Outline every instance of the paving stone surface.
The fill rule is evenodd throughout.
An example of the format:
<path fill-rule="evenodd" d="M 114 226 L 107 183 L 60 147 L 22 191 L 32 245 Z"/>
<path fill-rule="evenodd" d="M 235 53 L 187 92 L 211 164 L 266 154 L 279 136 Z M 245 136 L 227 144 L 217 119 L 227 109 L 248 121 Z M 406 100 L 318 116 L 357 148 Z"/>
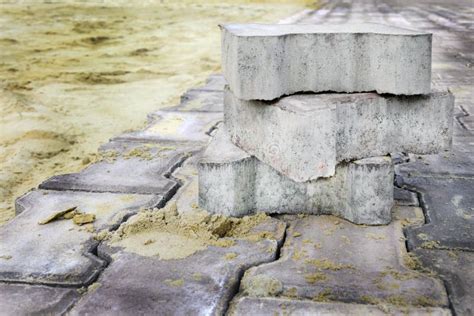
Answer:
<path fill-rule="evenodd" d="M 394 152 L 406 152 L 422 154 L 436 153 L 451 148 L 454 99 L 449 92 L 434 92 L 426 96 L 407 96 L 378 95 L 374 93 L 340 94 L 298 94 L 284 97 L 270 103 L 256 100 L 246 101 L 238 99 L 230 90 L 225 89 L 225 123 L 234 144 L 271 166 L 294 181 L 301 182 L 334 175 L 335 167 L 338 162 L 384 155 Z"/>
<path fill-rule="evenodd" d="M 181 111 L 159 111 L 149 114 L 149 124 L 144 130 L 122 134 L 112 140 L 155 142 L 159 141 L 182 142 L 207 142 L 209 138 L 208 134 L 223 118 L 221 112 L 203 112 Z"/>
<path fill-rule="evenodd" d="M 375 157 L 339 164 L 333 177 L 315 180 L 303 183 L 294 182 L 264 163 L 246 153 L 231 142 L 225 127 L 220 127 L 213 139 L 205 151 L 199 163 L 199 205 L 209 212 L 233 216 L 242 216 L 258 211 L 269 213 L 288 213 L 333 214 L 359 224 L 385 224 L 390 222 L 393 202 L 393 166 L 390 157 Z"/>
<path fill-rule="evenodd" d="M 273 235 L 276 239 L 264 239 L 259 241 L 235 240 L 234 244 L 228 247 L 211 246 L 183 259 L 162 260 L 158 257 L 147 257 L 128 252 L 123 249 L 104 244 L 98 248 L 99 256 L 109 259 L 111 263 L 98 280 L 98 288 L 83 297 L 71 312 L 72 315 L 95 314 L 115 315 L 116 313 L 125 314 L 196 315 L 216 315 L 223 314 L 226 310 L 229 302 L 237 289 L 240 278 L 244 271 L 251 266 L 274 260 L 277 253 L 277 243 L 283 239 L 286 224 L 275 219 L 269 219 L 253 229 L 257 231 L 266 231 Z"/>
<path fill-rule="evenodd" d="M 425 266 L 434 271 L 443 279 L 447 287 L 450 300 L 457 315 L 474 315 L 474 287 L 472 286 L 474 283 L 474 253 L 470 252 L 460 251 L 430 250 L 422 249 L 418 249 L 413 252 Z"/>
<path fill-rule="evenodd" d="M 305 217 L 287 216 L 289 227 L 279 260 L 249 269 L 243 277 L 240 288 L 242 295 L 253 297 L 284 297 L 296 299 L 310 299 L 320 301 L 328 300 L 342 302 L 366 304 L 387 304 L 409 306 L 420 306 L 447 307 L 448 301 L 443 284 L 436 278 L 408 269 L 404 264 L 408 259 L 405 249 L 401 221 L 395 221 L 387 226 L 358 226 L 330 216 L 309 216 Z"/>
<path fill-rule="evenodd" d="M 429 316 L 445 316 L 452 315 L 448 308 L 408 308 L 389 306 L 381 306 L 354 304 L 331 302 L 318 302 L 307 300 L 295 300 L 284 298 L 264 298 L 242 297 L 233 301 L 229 312 L 229 316 L 247 315 L 272 316 L 281 314 L 286 315 L 300 316 L 307 315 L 389 315 L 406 315 Z"/>
<path fill-rule="evenodd" d="M 199 88 L 197 89 L 191 89 L 181 96 L 181 100 L 180 104 L 175 106 L 163 109 L 169 111 L 186 111 L 209 112 L 223 112 L 223 103 L 224 95 L 222 90 L 204 90 Z"/>
<path fill-rule="evenodd" d="M 376 91 L 380 93 L 387 93 L 404 95 L 425 94 L 430 93 L 431 71 L 431 35 L 422 31 L 415 31 L 379 24 L 349 23 L 326 25 L 294 25 L 230 24 L 222 25 L 222 64 L 224 76 L 237 97 L 244 100 L 271 100 L 299 92 L 322 92 L 326 91 L 345 92 Z"/>
<path fill-rule="evenodd" d="M 394 187 L 394 200 L 396 205 L 407 206 L 418 206 L 419 204 L 417 196 L 417 194 L 408 190 L 403 189 L 396 187 Z"/>
<path fill-rule="evenodd" d="M 5 315 L 60 315 L 67 311 L 79 297 L 79 293 L 74 289 L 61 288 L 57 287 L 35 286 L 20 284 L 0 284 L 0 314 Z"/>
<path fill-rule="evenodd" d="M 102 160 L 89 166 L 81 172 L 54 176 L 38 186 L 43 189 L 87 191 L 94 192 L 131 193 L 144 194 L 159 194 L 166 197 L 176 191 L 178 184 L 175 180 L 169 177 L 170 173 L 190 155 L 201 148 L 201 144 L 188 143 L 158 142 L 154 143 L 112 141 L 101 147 Z"/>
<path fill-rule="evenodd" d="M 96 278 L 104 266 L 104 261 L 91 253 L 98 243 L 93 237 L 93 232 L 105 229 L 109 229 L 120 224 L 125 217 L 135 213 L 142 207 L 152 207 L 161 203 L 163 197 L 150 195 L 129 195 L 121 194 L 36 190 L 28 193 L 17 200 L 16 204 L 19 215 L 0 228 L 0 281 L 51 284 L 59 284 L 71 286 L 80 286 L 91 282 Z M 92 227 L 75 225 L 72 220 L 58 220 L 42 225 L 39 222 L 58 212 L 66 210 L 75 206 L 80 212 L 95 215 L 95 220 Z"/>

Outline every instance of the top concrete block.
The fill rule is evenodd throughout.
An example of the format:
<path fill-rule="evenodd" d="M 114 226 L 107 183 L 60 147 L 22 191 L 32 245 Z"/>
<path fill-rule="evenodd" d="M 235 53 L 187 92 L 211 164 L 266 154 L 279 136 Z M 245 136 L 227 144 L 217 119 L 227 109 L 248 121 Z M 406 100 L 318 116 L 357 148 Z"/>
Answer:
<path fill-rule="evenodd" d="M 274 25 L 252 24 L 230 24 L 221 26 L 222 34 L 222 62 L 224 75 L 231 89 L 238 98 L 246 100 L 272 100 L 282 96 L 302 92 L 354 92 L 373 91 L 401 95 L 426 94 L 430 92 L 431 72 L 431 34 L 378 24 L 366 24 L 332 25 Z"/>

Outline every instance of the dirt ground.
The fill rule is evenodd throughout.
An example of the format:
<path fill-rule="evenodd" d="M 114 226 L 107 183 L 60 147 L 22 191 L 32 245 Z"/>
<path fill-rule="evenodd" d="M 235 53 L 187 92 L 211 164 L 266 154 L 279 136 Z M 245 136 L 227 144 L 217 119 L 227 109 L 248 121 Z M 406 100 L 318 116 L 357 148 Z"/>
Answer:
<path fill-rule="evenodd" d="M 14 199 L 54 174 L 76 172 L 93 160 L 98 146 L 122 131 L 142 127 L 148 112 L 175 104 L 186 89 L 202 83 L 208 75 L 220 71 L 220 34 L 217 24 L 231 22 L 273 22 L 301 10 L 313 1 L 241 1 L 148 1 L 139 5 L 132 5 L 112 3 L 105 0 L 34 4 L 29 1 L 7 1 L 0 4 L 0 132 L 0 225 L 14 216 Z"/>

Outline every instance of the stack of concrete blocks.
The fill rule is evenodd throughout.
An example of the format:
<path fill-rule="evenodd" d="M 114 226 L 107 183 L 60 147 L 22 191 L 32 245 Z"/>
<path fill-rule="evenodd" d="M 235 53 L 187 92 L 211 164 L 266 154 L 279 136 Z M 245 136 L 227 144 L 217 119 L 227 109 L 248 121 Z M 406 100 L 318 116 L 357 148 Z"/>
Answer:
<path fill-rule="evenodd" d="M 227 84 L 224 96 L 224 123 L 204 153 L 199 165 L 199 202 L 201 207 L 211 212 L 241 217 L 252 212 L 286 213 L 333 214 L 358 224 L 386 224 L 391 221 L 394 169 L 389 153 L 403 152 L 430 154 L 449 149 L 451 145 L 454 98 L 450 92 L 431 91 L 431 34 L 376 24 L 338 25 L 277 25 L 234 24 L 222 26 L 222 53 L 223 69 Z"/>

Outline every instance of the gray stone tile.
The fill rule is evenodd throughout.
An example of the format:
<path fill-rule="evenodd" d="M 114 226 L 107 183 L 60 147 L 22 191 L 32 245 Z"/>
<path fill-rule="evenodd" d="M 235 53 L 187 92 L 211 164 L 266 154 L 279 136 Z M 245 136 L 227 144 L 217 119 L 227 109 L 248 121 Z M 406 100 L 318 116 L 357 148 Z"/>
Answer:
<path fill-rule="evenodd" d="M 270 232 L 276 239 L 265 239 L 257 241 L 234 239 L 235 243 L 227 247 L 210 246 L 182 259 L 174 259 L 166 260 L 156 256 L 143 256 L 106 243 L 99 246 L 99 256 L 108 258 L 111 262 L 98 280 L 98 288 L 82 298 L 72 311 L 71 315 L 88 314 L 113 315 L 118 314 L 199 315 L 218 315 L 223 313 L 227 308 L 228 303 L 237 289 L 242 273 L 251 266 L 274 260 L 276 255 L 277 247 L 277 242 L 283 239 L 285 227 L 284 223 L 275 219 L 268 219 L 253 230 Z"/>
<path fill-rule="evenodd" d="M 419 204 L 418 199 L 416 193 L 403 189 L 396 187 L 394 187 L 394 201 L 396 205 L 407 206 L 418 206 Z"/>
<path fill-rule="evenodd" d="M 450 301 L 457 315 L 474 315 L 474 287 L 472 286 L 474 283 L 474 253 L 470 252 L 460 251 L 430 250 L 418 249 L 413 252 L 419 258 L 423 265 L 436 272 L 444 281 L 447 287 Z"/>
<path fill-rule="evenodd" d="M 305 217 L 287 216 L 289 227 L 279 260 L 249 269 L 245 274 L 241 284 L 241 294 L 253 297 L 273 297 L 277 296 L 298 299 L 311 299 L 319 301 L 329 300 L 338 302 L 405 305 L 409 306 L 428 305 L 436 307 L 446 307 L 448 303 L 445 289 L 439 280 L 407 268 L 403 263 L 409 261 L 406 253 L 402 228 L 402 221 L 395 221 L 387 226 L 358 226 L 330 216 L 309 216 Z M 404 208 L 415 212 L 419 208 Z"/>
<path fill-rule="evenodd" d="M 459 118 L 460 121 L 468 130 L 473 131 L 474 131 L 474 116 L 464 116 Z"/>
<path fill-rule="evenodd" d="M 438 316 L 447 316 L 451 315 L 450 309 L 438 308 L 425 308 L 382 306 L 355 304 L 332 302 L 318 302 L 307 300 L 295 300 L 284 298 L 264 298 L 242 297 L 237 299 L 233 300 L 229 313 L 230 316 L 247 315 L 271 316 L 283 314 L 296 316 L 311 315 L 369 315 L 380 316 L 389 314 L 394 315 Z"/>
<path fill-rule="evenodd" d="M 223 97 L 224 99 L 223 91 L 208 90 L 204 90 L 197 88 L 199 89 L 191 89 L 181 96 L 181 100 L 180 104 L 172 107 L 162 109 L 162 111 L 185 111 L 208 112 L 223 112 Z"/>
<path fill-rule="evenodd" d="M 19 215 L 0 228 L 0 281 L 51 284 L 61 284 L 71 286 L 81 286 L 94 280 L 104 266 L 104 261 L 98 258 L 91 253 L 98 243 L 93 237 L 93 232 L 114 227 L 121 223 L 124 218 L 135 213 L 142 207 L 152 207 L 162 202 L 162 196 L 113 194 L 109 193 L 89 193 L 81 192 L 36 190 L 28 193 L 17 200 L 16 204 Z M 77 226 L 70 220 L 57 220 L 41 226 L 39 222 L 58 212 L 68 209 L 75 206 L 81 212 L 95 215 L 92 232 L 83 226 Z"/>
<path fill-rule="evenodd" d="M 131 132 L 120 135 L 112 140 L 131 141 L 156 142 L 164 141 L 177 142 L 200 142 L 204 143 L 208 141 L 209 137 L 208 133 L 224 118 L 221 112 L 164 111 L 158 111 L 149 114 L 149 124 L 144 130 Z"/>
<path fill-rule="evenodd" d="M 178 184 L 175 180 L 169 178 L 169 173 L 182 163 L 188 156 L 202 147 L 198 144 L 169 143 L 167 142 L 155 143 L 127 142 L 113 141 L 101 147 L 101 153 L 104 159 L 89 166 L 81 172 L 54 176 L 38 186 L 43 189 L 87 191 L 94 192 L 132 193 L 143 194 L 159 194 L 166 197 L 176 191 Z"/>
<path fill-rule="evenodd" d="M 399 178 L 399 184 L 421 193 L 422 201 L 422 205 L 426 212 L 427 224 L 420 227 L 407 229 L 408 244 L 410 248 L 416 248 L 420 247 L 427 248 L 459 249 L 474 250 L 474 178 L 460 178 L 415 177 L 404 176 Z"/>
<path fill-rule="evenodd" d="M 226 83 L 224 76 L 221 74 L 211 74 L 208 78 L 205 85 L 198 88 L 198 89 L 202 90 L 215 91 L 221 91 L 223 90 Z"/>
<path fill-rule="evenodd" d="M 5 315 L 60 315 L 67 311 L 79 297 L 77 290 L 57 287 L 38 286 L 19 284 L 0 284 L 0 314 Z"/>

